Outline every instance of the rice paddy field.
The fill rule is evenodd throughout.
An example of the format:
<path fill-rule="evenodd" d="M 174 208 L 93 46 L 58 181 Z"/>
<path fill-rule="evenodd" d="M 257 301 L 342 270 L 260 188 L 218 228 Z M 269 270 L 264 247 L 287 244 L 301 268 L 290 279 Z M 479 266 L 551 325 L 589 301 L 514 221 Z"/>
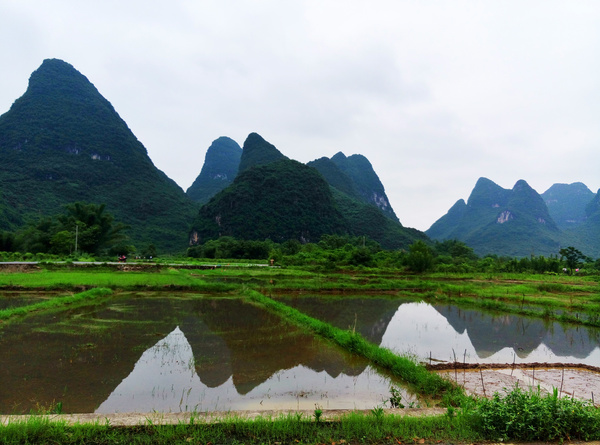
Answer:
<path fill-rule="evenodd" d="M 249 267 L 240 264 L 203 267 L 185 265 L 101 264 L 88 266 L 44 264 L 0 268 L 0 382 L 0 414 L 8 416 L 0 435 L 19 424 L 22 432 L 34 427 L 28 414 L 85 414 L 108 415 L 132 413 L 188 413 L 185 430 L 191 419 L 213 413 L 276 412 L 285 417 L 271 423 L 286 422 L 288 431 L 298 431 L 288 423 L 294 414 L 298 424 L 319 425 L 329 412 L 343 413 L 355 422 L 364 422 L 379 443 L 390 443 L 406 430 L 381 436 L 373 430 L 410 410 L 443 408 L 442 420 L 402 420 L 418 424 L 412 438 L 439 440 L 442 429 L 448 440 L 458 434 L 468 440 L 482 437 L 481 416 L 470 414 L 481 398 L 490 400 L 505 380 L 495 376 L 478 390 L 467 384 L 466 369 L 471 368 L 472 381 L 495 366 L 521 370 L 521 383 L 548 395 L 560 386 L 559 399 L 579 401 L 595 411 L 593 389 L 573 395 L 558 379 L 562 369 L 577 366 L 595 374 L 600 366 L 600 287 L 594 277 L 543 275 L 464 275 L 454 274 L 412 275 L 390 269 L 353 269 L 325 273 L 293 268 Z M 544 384 L 540 379 L 545 364 L 559 365 L 557 373 Z M 525 378 L 530 363 L 538 368 L 538 381 Z M 317 437 L 301 435 L 296 436 L 309 443 Z M 140 437 L 149 437 L 146 424 Z M 339 436 L 348 443 L 359 439 Z"/>

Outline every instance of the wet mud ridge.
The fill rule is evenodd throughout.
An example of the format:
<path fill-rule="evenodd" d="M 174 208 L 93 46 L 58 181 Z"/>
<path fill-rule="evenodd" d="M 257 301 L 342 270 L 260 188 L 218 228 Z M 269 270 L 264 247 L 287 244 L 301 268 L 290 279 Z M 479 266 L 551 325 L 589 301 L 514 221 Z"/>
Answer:
<path fill-rule="evenodd" d="M 582 400 L 588 401 L 597 406 L 600 406 L 600 368 L 583 364 L 546 363 L 494 364 L 474 364 L 454 362 L 426 365 L 428 369 L 464 387 L 467 393 L 485 397 L 491 397 L 496 393 L 504 393 L 518 386 L 523 389 L 531 388 L 535 390 L 539 389 L 543 393 L 551 393 L 556 389 L 560 397 L 571 397 Z"/>
<path fill-rule="evenodd" d="M 567 368 L 574 369 L 581 369 L 593 372 L 600 373 L 600 367 L 583 364 L 555 363 L 536 362 L 530 363 L 514 363 L 510 364 L 506 363 L 473 363 L 447 362 L 445 363 L 425 364 L 426 368 L 431 371 L 441 371 L 458 369 L 461 370 L 497 369 L 546 369 L 550 368 L 557 369 Z"/>

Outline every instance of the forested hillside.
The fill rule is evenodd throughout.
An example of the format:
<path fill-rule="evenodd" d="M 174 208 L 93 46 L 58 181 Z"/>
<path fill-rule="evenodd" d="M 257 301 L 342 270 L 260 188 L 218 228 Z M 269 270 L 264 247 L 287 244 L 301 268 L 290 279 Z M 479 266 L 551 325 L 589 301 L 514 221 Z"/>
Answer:
<path fill-rule="evenodd" d="M 139 247 L 153 243 L 161 250 L 185 250 L 190 225 L 198 206 L 188 198 L 177 184 L 154 166 L 145 149 L 111 105 L 97 90 L 88 79 L 69 64 L 57 59 L 46 60 L 31 76 L 27 90 L 0 119 L 0 184 L 2 184 L 0 206 L 0 230 L 13 230 L 40 216 L 58 214 L 66 204 L 81 201 L 106 205 L 106 211 L 114 215 L 117 220 L 130 226 L 129 234 L 133 243 Z"/>

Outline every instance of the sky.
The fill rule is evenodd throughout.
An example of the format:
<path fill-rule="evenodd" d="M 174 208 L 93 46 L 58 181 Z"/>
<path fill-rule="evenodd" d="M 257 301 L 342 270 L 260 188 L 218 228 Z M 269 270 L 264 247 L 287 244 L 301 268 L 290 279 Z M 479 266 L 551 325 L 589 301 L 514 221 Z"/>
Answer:
<path fill-rule="evenodd" d="M 403 225 L 425 231 L 459 199 L 467 199 L 479 177 L 484 177 L 509 190 L 521 178 L 541 194 L 555 183 L 584 182 L 595 194 L 600 186 L 600 0 L 502 0 L 369 0 L 253 0 L 89 1 L 0 0 L 0 114 L 8 111 L 13 102 L 25 92 L 30 74 L 47 58 L 61 58 L 86 76 L 113 106 L 146 148 L 153 163 L 186 190 L 200 173 L 208 146 L 220 136 L 229 136 L 242 145 L 250 132 L 257 132 L 288 157 L 305 163 L 324 156 L 361 154 L 367 157 L 382 181 L 391 204 Z"/>

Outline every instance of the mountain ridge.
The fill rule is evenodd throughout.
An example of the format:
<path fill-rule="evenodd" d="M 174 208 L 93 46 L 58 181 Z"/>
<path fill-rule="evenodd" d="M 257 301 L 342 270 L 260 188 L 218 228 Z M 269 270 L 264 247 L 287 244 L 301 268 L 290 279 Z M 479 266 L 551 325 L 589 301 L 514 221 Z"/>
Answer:
<path fill-rule="evenodd" d="M 517 181 L 512 189 L 504 189 L 487 178 L 479 178 L 467 202 L 460 200 L 455 203 L 447 213 L 436 221 L 425 233 L 435 240 L 457 239 L 472 247 L 478 255 L 494 254 L 511 256 L 546 255 L 558 255 L 560 248 L 569 245 L 578 245 L 588 255 L 598 255 L 600 251 L 600 244 L 595 234 L 600 233 L 600 222 L 586 216 L 579 226 L 569 230 L 559 227 L 552 215 L 546 202 L 559 192 L 562 200 L 574 191 L 585 196 L 584 185 L 578 182 L 565 194 L 565 188 L 554 185 L 545 193 L 546 200 L 523 180 Z M 577 201 L 566 212 L 558 213 L 564 218 L 569 211 L 581 213 L 582 203 Z M 595 209 L 592 214 L 596 215 Z"/>
<path fill-rule="evenodd" d="M 0 230 L 16 230 L 40 215 L 59 214 L 65 204 L 82 201 L 106 204 L 106 209 L 119 220 L 131 226 L 130 234 L 132 241 L 140 247 L 146 244 L 155 244 L 160 249 L 172 249 L 173 245 L 185 246 L 189 224 L 197 207 L 176 183 L 154 166 L 145 149 L 113 107 L 87 78 L 71 65 L 59 59 L 46 59 L 38 69 L 32 73 L 27 90 L 0 118 L 0 182 L 2 186 L 2 202 L 0 208 Z"/>

